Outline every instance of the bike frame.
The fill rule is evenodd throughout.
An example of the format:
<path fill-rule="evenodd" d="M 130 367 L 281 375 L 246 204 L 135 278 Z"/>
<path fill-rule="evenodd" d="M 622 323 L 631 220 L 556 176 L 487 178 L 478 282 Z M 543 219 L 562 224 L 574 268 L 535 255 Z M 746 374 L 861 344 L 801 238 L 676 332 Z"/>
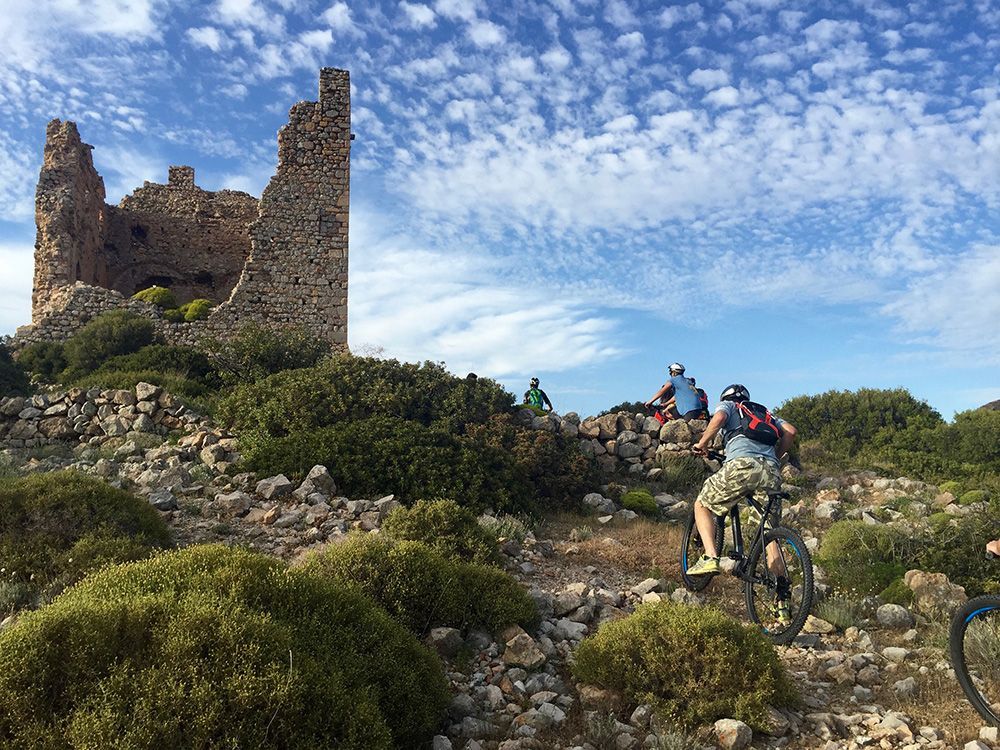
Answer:
<path fill-rule="evenodd" d="M 723 541 L 725 537 L 726 518 L 730 518 L 733 535 L 734 549 L 729 556 L 738 563 L 732 574 L 743 580 L 747 580 L 747 574 L 746 567 L 748 560 L 746 555 L 739 511 L 739 504 L 736 504 L 730 512 L 718 519 L 719 523 L 723 524 Z M 773 510 L 776 502 L 784 497 L 783 493 L 769 494 L 767 505 L 763 507 L 749 494 L 745 499 L 748 505 L 760 514 L 762 520 L 755 537 L 754 542 L 759 539 L 763 544 L 763 537 L 766 532 L 766 521 Z"/>

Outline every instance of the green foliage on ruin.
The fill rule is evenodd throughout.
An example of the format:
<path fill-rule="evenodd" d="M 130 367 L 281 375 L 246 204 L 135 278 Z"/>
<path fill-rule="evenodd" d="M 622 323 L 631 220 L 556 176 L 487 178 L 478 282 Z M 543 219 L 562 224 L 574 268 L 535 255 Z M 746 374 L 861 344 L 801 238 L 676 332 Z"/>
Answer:
<path fill-rule="evenodd" d="M 101 570 L 38 611 L 28 613 L 0 635 L 0 746 L 60 748 L 106 747 L 111 737 L 117 747 L 205 748 L 242 747 L 266 748 L 327 747 L 362 750 L 423 746 L 439 727 L 448 699 L 446 682 L 439 659 L 368 599 L 345 586 L 303 570 L 290 570 L 279 560 L 240 549 L 214 546 L 191 548 Z"/>
<path fill-rule="evenodd" d="M 628 510 L 647 515 L 655 515 L 658 511 L 658 507 L 653 496 L 648 490 L 642 489 L 634 489 L 624 493 L 620 500 L 621 505 Z"/>
<path fill-rule="evenodd" d="M 608 414 L 615 414 L 621 412 L 627 413 L 631 416 L 638 414 L 647 414 L 647 408 L 644 402 L 634 401 L 624 401 L 599 412 L 598 416 L 602 416 Z"/>
<path fill-rule="evenodd" d="M 495 633 L 507 625 L 518 624 L 530 629 L 537 624 L 538 617 L 535 603 L 525 589 L 510 575 L 494 567 L 468 562 L 448 556 L 426 544 L 414 541 L 395 542 L 380 535 L 358 534 L 341 543 L 329 546 L 322 554 L 312 559 L 308 567 L 339 583 L 356 589 L 378 603 L 395 619 L 417 635 L 423 635 L 436 627 L 453 627 L 465 630 L 483 630 Z"/>
<path fill-rule="evenodd" d="M 167 288 L 155 285 L 135 293 L 132 298 L 138 300 L 152 304 L 163 309 L 177 308 L 177 301 L 175 296 L 172 291 Z"/>
<path fill-rule="evenodd" d="M 180 306 L 179 311 L 183 317 L 184 321 L 191 322 L 207 319 L 214 304 L 209 299 L 200 298 L 191 301 Z"/>
<path fill-rule="evenodd" d="M 631 705 L 650 704 L 665 723 L 690 728 L 725 718 L 740 719 L 758 730 L 767 726 L 768 707 L 794 706 L 798 700 L 793 684 L 782 667 L 775 650 L 758 629 L 747 626 L 713 607 L 693 607 L 667 602 L 642 606 L 627 618 L 606 623 L 596 634 L 584 640 L 575 653 L 574 674 L 578 680 L 622 693 Z"/>
<path fill-rule="evenodd" d="M 169 544 L 170 536 L 166 525 L 149 503 L 123 490 L 117 489 L 97 479 L 73 471 L 62 471 L 0 480 L 0 555 L 7 580 L 20 582 L 32 598 L 49 596 L 77 580 L 87 572 L 107 563 L 137 559 Z"/>

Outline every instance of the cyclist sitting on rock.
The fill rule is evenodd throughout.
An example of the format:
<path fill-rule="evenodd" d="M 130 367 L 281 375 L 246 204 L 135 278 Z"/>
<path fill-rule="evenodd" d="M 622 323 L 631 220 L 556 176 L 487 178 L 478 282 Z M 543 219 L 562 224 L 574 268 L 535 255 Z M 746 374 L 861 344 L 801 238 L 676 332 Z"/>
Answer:
<path fill-rule="evenodd" d="M 675 362 L 668 367 L 669 379 L 654 396 L 644 404 L 647 408 L 659 399 L 663 405 L 673 412 L 675 417 L 680 417 L 687 421 L 699 418 L 702 413 L 702 408 L 696 389 L 684 375 L 685 369 L 683 365 Z M 672 409 L 668 406 L 672 400 L 673 404 Z"/>
<path fill-rule="evenodd" d="M 751 401 L 749 392 L 744 385 L 732 384 L 723 391 L 713 416 L 699 441 L 692 449 L 697 454 L 706 455 L 715 435 L 722 431 L 726 454 L 722 469 L 706 480 L 694 504 L 695 522 L 706 553 L 687 571 L 687 575 L 705 575 L 720 573 L 719 553 L 715 543 L 717 516 L 723 515 L 748 494 L 780 491 L 781 485 L 779 458 L 788 452 L 796 434 L 795 427 L 786 421 L 774 417 L 762 406 Z"/>
<path fill-rule="evenodd" d="M 523 402 L 525 405 L 529 405 L 537 409 L 543 409 L 547 406 L 549 412 L 553 411 L 553 406 L 546 393 L 539 388 L 539 380 L 536 376 L 530 379 L 530 386 L 529 390 L 525 392 Z"/>

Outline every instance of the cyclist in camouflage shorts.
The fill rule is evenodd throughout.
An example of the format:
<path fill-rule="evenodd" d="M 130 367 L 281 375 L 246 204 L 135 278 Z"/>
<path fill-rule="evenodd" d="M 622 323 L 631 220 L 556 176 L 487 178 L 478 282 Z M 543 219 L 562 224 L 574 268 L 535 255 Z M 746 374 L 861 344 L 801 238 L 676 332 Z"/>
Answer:
<path fill-rule="evenodd" d="M 748 494 L 779 491 L 781 486 L 779 458 L 787 453 L 793 442 L 797 430 L 787 421 L 773 418 L 780 435 L 777 445 L 768 445 L 751 439 L 739 432 L 741 421 L 737 404 L 741 402 L 749 402 L 749 392 L 743 385 L 731 385 L 723 391 L 713 416 L 700 440 L 693 448 L 694 453 L 705 455 L 715 435 L 722 431 L 726 453 L 726 457 L 721 470 L 707 479 L 694 505 L 695 521 L 706 553 L 687 571 L 687 575 L 706 575 L 720 572 L 719 556 L 721 551 L 716 548 L 715 541 L 716 517 L 725 513 Z"/>

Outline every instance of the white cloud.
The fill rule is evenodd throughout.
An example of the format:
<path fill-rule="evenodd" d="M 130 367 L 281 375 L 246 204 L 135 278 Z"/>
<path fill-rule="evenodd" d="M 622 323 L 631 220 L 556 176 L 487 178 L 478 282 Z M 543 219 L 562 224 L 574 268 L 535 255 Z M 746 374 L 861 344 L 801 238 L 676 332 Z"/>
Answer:
<path fill-rule="evenodd" d="M 34 185 L 38 178 L 40 154 L 37 161 L 30 156 L 29 148 L 23 143 L 14 140 L 0 129 L 0 220 L 11 222 L 23 221 L 33 216 Z"/>
<path fill-rule="evenodd" d="M 230 47 L 232 44 L 231 40 L 222 32 L 217 28 L 210 26 L 189 28 L 186 33 L 187 37 L 194 46 L 206 48 L 214 52 L 219 52 Z"/>
<path fill-rule="evenodd" d="M 0 244 L 0 267 L 4 268 L 4 273 L 0 274 L 0 335 L 13 333 L 16 328 L 31 322 L 31 299 L 33 272 L 34 249 L 31 243 L 13 243 L 5 242 Z"/>
<path fill-rule="evenodd" d="M 503 27 L 486 20 L 476 20 L 469 25 L 468 32 L 470 38 L 476 46 L 483 47 L 491 46 L 503 43 L 506 39 L 506 35 Z"/>
<path fill-rule="evenodd" d="M 436 15 L 433 9 L 424 4 L 407 2 L 406 0 L 401 0 L 398 7 L 402 10 L 407 19 L 408 25 L 414 28 L 428 28 L 433 27 L 436 23 Z"/>
<path fill-rule="evenodd" d="M 321 15 L 321 19 L 336 31 L 358 36 L 363 36 L 363 32 L 357 27 L 352 17 L 351 11 L 346 2 L 335 2 Z"/>
<path fill-rule="evenodd" d="M 475 0 L 436 0 L 434 7 L 435 11 L 446 18 L 453 20 L 472 21 L 476 16 L 479 3 Z"/>
<path fill-rule="evenodd" d="M 473 370 L 482 376 L 503 377 L 527 371 L 560 370 L 607 360 L 620 352 L 612 342 L 616 325 L 606 317 L 595 314 L 587 302 L 528 275 L 514 274 L 479 253 L 457 253 L 413 247 L 411 241 L 393 233 L 381 233 L 386 218 L 356 211 L 352 218 L 352 247 L 351 281 L 351 346 L 382 347 L 386 355 L 409 360 L 443 360 L 458 373 Z"/>
<path fill-rule="evenodd" d="M 668 29 L 680 23 L 695 21 L 701 18 L 703 13 L 701 5 L 696 2 L 681 6 L 672 6 L 668 7 L 661 12 L 659 16 L 659 21 L 661 25 Z"/>
<path fill-rule="evenodd" d="M 739 103 L 740 95 L 738 90 L 731 86 L 725 86 L 710 92 L 704 97 L 704 101 L 714 106 L 721 107 L 734 107 Z"/>
<path fill-rule="evenodd" d="M 325 55 L 333 45 L 333 33 L 329 28 L 302 32 L 294 41 L 285 41 L 280 44 L 268 44 L 260 49 L 256 72 L 264 78 L 268 79 L 290 75 L 299 69 L 314 70 L 322 66 Z"/>
<path fill-rule="evenodd" d="M 612 25 L 618 28 L 625 29 L 635 27 L 639 22 L 633 10 L 625 0 L 607 0 L 604 15 L 605 20 Z"/>
<path fill-rule="evenodd" d="M 791 59 L 787 53 L 776 51 L 759 55 L 753 58 L 751 63 L 756 66 L 770 70 L 786 70 L 792 67 Z"/>
<path fill-rule="evenodd" d="M 639 123 L 638 118 L 631 114 L 626 114 L 606 123 L 602 128 L 607 132 L 621 132 L 633 130 L 637 127 Z"/>
<path fill-rule="evenodd" d="M 565 70 L 572 62 L 572 56 L 564 47 L 556 46 L 551 48 L 541 55 L 541 62 L 548 68 L 557 71 Z"/>
<path fill-rule="evenodd" d="M 279 37 L 284 35 L 285 27 L 285 21 L 282 15 L 270 12 L 259 0 L 216 0 L 215 9 L 219 22 L 228 26 L 254 28 L 267 36 Z"/>
<path fill-rule="evenodd" d="M 898 297 L 883 307 L 883 312 L 898 321 L 899 332 L 915 343 L 931 345 L 941 350 L 978 358 L 981 364 L 1000 364 L 1000 292 L 1000 245 L 979 246 L 950 258 L 943 258 L 940 270 L 915 277 Z"/>
<path fill-rule="evenodd" d="M 689 83 L 707 89 L 713 89 L 728 84 L 730 79 L 728 74 L 725 70 L 717 69 L 706 69 L 698 68 L 688 75 L 687 79 Z"/>

